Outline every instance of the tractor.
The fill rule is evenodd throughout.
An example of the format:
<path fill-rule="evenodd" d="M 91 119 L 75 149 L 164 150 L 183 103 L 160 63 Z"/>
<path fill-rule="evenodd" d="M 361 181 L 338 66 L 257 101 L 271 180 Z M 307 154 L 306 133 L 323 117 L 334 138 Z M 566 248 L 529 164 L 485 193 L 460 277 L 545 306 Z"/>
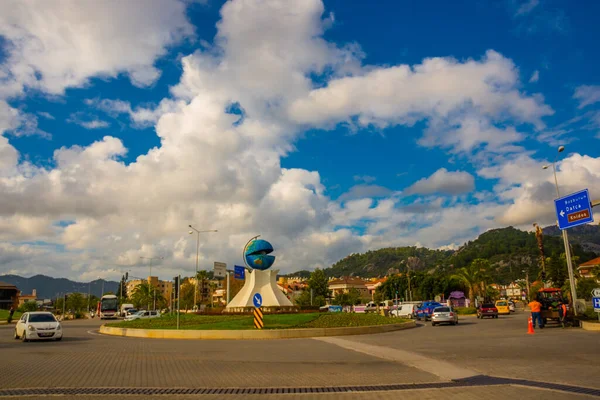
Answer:
<path fill-rule="evenodd" d="M 544 288 L 539 290 L 537 296 L 537 300 L 542 304 L 541 315 L 544 325 L 546 325 L 548 320 L 555 321 L 560 324 L 561 323 L 560 312 L 560 307 L 563 302 L 567 304 L 567 313 L 566 320 L 572 320 L 572 309 L 569 304 L 568 299 L 564 297 L 560 288 Z"/>

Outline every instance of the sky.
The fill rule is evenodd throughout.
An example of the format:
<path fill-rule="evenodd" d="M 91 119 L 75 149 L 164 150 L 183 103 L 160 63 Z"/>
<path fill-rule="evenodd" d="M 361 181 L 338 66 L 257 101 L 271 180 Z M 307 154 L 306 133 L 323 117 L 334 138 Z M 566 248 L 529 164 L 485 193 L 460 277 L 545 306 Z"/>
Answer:
<path fill-rule="evenodd" d="M 242 266 L 242 248 L 256 234 L 273 243 L 280 273 L 327 267 L 348 255 L 390 246 L 419 246 L 454 250 L 489 229 L 511 226 L 527 230 L 555 223 L 553 164 L 561 196 L 588 188 L 593 199 L 600 199 L 600 57 L 598 49 L 600 2 L 555 0 L 447 1 L 240 0 L 24 1 L 0 1 L 0 272 L 27 276 L 42 274 L 79 280 L 116 279 L 127 270 L 130 276 L 147 276 L 152 261 L 153 274 L 167 280 L 176 275 L 191 275 L 195 269 L 197 233 L 188 234 L 190 224 L 201 231 L 199 243 L 199 269 L 212 269 L 214 260 Z"/>

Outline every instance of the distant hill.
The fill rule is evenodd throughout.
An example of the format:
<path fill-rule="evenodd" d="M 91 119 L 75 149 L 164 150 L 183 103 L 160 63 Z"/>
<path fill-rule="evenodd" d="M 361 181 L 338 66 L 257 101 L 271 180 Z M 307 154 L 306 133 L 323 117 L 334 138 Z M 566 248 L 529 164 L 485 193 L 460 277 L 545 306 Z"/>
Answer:
<path fill-rule="evenodd" d="M 360 254 L 352 254 L 337 262 L 324 270 L 328 277 L 355 276 L 366 278 L 382 276 L 406 271 L 408 262 L 414 271 L 431 271 L 437 268 L 442 268 L 447 271 L 465 266 L 477 258 L 489 259 L 493 269 L 490 273 L 498 283 L 508 283 L 516 279 L 524 278 L 524 270 L 528 270 L 531 277 L 536 277 L 539 271 L 538 263 L 539 251 L 534 233 L 519 230 L 513 227 L 507 227 L 487 231 L 474 240 L 466 243 L 456 251 L 443 251 L 412 247 L 385 248 Z M 569 236 L 574 255 L 579 257 L 579 263 L 584 262 L 600 255 L 600 252 L 594 253 L 594 244 L 600 248 L 600 227 L 587 225 L 570 229 Z M 544 250 L 546 258 L 565 251 L 560 231 L 552 227 L 544 228 Z M 298 271 L 287 276 L 305 276 L 309 271 Z"/>
<path fill-rule="evenodd" d="M 600 257 L 600 225 L 585 224 L 572 228 L 568 230 L 569 241 L 572 243 L 577 243 L 581 245 L 584 250 L 593 252 Z M 561 237 L 563 235 L 557 226 L 550 226 L 543 229 L 544 235 Z"/>
<path fill-rule="evenodd" d="M 37 289 L 37 298 L 55 298 L 60 293 L 65 293 L 78 292 L 87 294 L 89 289 L 93 295 L 99 296 L 102 291 L 102 285 L 104 281 L 104 292 L 116 292 L 120 283 L 112 281 L 96 280 L 88 283 L 84 282 L 77 282 L 64 278 L 54 278 L 42 275 L 37 275 L 27 278 L 16 275 L 0 275 L 0 281 L 15 285 L 24 294 L 31 294 L 32 290 Z"/>

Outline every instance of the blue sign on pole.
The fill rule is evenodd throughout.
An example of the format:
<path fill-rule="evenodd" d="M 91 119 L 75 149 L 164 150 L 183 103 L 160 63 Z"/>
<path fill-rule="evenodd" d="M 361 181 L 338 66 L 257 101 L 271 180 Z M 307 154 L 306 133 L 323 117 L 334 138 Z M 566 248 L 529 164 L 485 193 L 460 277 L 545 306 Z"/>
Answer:
<path fill-rule="evenodd" d="M 592 208 L 589 196 L 588 189 L 583 190 L 555 200 L 555 205 L 559 228 L 562 230 L 571 228 L 580 225 L 593 222 Z"/>
<path fill-rule="evenodd" d="M 260 308 L 262 305 L 262 296 L 259 294 L 261 293 L 255 293 L 253 297 L 253 303 L 256 308 Z"/>
<path fill-rule="evenodd" d="M 237 279 L 244 280 L 245 278 L 245 267 L 235 265 L 234 268 L 234 278 Z"/>
<path fill-rule="evenodd" d="M 600 297 L 594 297 L 593 300 L 593 307 L 595 311 L 600 311 Z"/>

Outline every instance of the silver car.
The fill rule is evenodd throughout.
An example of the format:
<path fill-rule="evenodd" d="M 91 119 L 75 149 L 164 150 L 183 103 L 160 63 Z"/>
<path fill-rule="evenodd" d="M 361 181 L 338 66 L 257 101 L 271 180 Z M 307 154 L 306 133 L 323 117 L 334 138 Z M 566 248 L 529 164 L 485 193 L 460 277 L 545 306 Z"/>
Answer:
<path fill-rule="evenodd" d="M 448 323 L 454 325 L 458 324 L 458 314 L 449 306 L 443 306 L 441 307 L 436 307 L 433 311 L 431 318 L 432 326 L 442 323 Z"/>

